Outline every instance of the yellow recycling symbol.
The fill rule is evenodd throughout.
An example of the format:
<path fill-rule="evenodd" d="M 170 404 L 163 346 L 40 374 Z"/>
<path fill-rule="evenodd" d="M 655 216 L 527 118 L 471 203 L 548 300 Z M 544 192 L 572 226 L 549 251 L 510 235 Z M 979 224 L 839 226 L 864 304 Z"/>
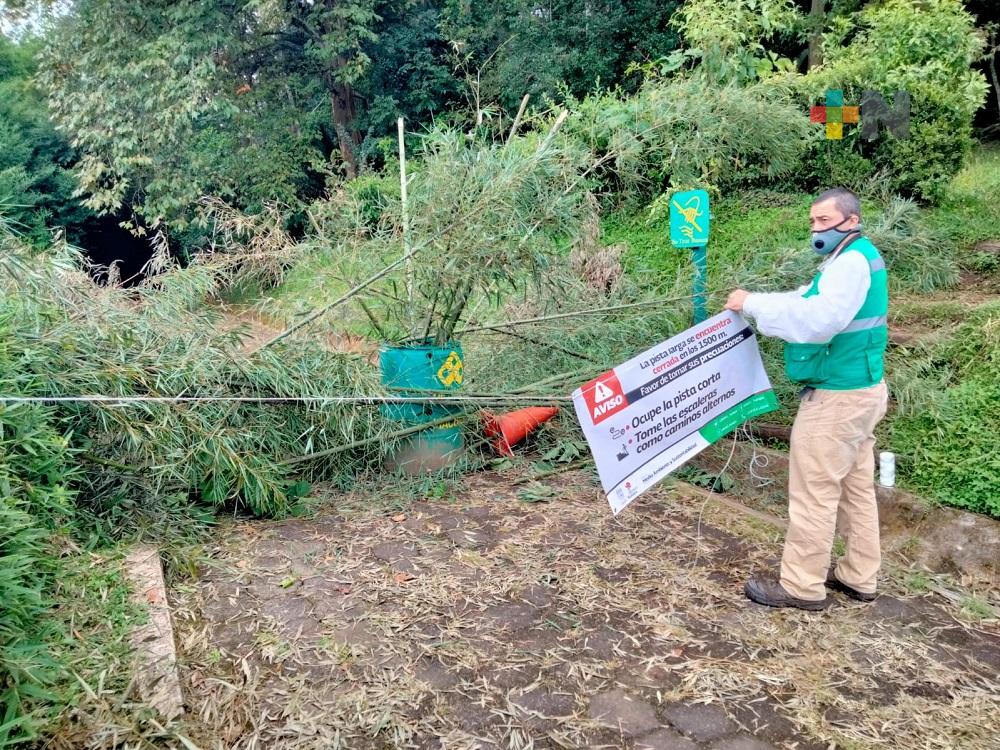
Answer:
<path fill-rule="evenodd" d="M 437 372 L 437 378 L 444 386 L 461 385 L 463 381 L 463 363 L 461 358 L 456 351 L 452 351 Z"/>

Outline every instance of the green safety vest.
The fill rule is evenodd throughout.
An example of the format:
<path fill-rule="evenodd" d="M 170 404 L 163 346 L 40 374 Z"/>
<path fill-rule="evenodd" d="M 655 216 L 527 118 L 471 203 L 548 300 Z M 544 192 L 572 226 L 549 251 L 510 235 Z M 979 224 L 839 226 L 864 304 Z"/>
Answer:
<path fill-rule="evenodd" d="M 869 263 L 871 283 L 864 302 L 851 323 L 827 343 L 817 344 L 786 343 L 784 350 L 785 370 L 790 380 L 812 387 L 835 390 L 851 390 L 870 386 L 882 381 L 884 366 L 884 354 L 888 341 L 887 315 L 888 309 L 888 291 L 887 274 L 884 261 L 872 243 L 864 236 L 852 242 L 839 253 L 861 252 Z M 802 297 L 810 297 L 819 293 L 820 270 L 816 274 L 810 287 Z"/>

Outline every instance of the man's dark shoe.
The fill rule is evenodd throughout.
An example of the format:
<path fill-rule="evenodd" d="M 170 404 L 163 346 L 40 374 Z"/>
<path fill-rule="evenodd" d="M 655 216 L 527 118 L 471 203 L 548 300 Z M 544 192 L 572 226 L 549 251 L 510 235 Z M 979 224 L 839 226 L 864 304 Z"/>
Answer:
<path fill-rule="evenodd" d="M 807 600 L 794 597 L 787 593 L 778 580 L 755 577 L 748 580 L 745 586 L 745 593 L 748 598 L 757 603 L 773 607 L 789 607 L 812 611 L 819 611 L 825 609 L 831 602 L 829 597 L 819 600 Z"/>
<path fill-rule="evenodd" d="M 840 592 L 853 599 L 863 602 L 870 602 L 877 598 L 877 592 L 869 593 L 862 592 L 840 581 L 836 576 L 833 567 L 828 572 L 826 583 L 827 588 Z"/>

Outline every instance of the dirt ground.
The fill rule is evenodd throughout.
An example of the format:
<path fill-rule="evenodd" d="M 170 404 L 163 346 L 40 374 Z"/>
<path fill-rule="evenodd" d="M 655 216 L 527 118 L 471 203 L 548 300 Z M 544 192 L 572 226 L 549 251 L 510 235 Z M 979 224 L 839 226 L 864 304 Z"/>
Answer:
<path fill-rule="evenodd" d="M 543 502 L 525 502 L 524 487 L 491 472 L 466 477 L 446 497 L 417 501 L 405 509 L 330 510 L 313 519 L 232 523 L 220 530 L 209 565 L 195 584 L 178 585 L 171 593 L 189 712 L 187 735 L 201 748 L 616 748 L 746 750 L 774 748 L 1000 748 L 1000 624 L 962 619 L 956 604 L 938 596 L 912 597 L 890 576 L 877 602 L 865 606 L 840 597 L 823 613 L 767 609 L 743 598 L 742 583 L 751 572 L 777 569 L 781 532 L 680 485 L 652 490 L 614 519 L 590 469 L 543 479 L 555 492 Z M 364 505 L 355 497 L 331 501 L 331 508 Z"/>

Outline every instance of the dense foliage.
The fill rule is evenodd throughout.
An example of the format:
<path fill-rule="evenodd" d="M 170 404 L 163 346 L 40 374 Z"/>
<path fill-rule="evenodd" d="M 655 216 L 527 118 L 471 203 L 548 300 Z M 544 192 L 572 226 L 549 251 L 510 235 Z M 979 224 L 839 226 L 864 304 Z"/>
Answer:
<path fill-rule="evenodd" d="M 76 4 L 73 14 L 61 19 L 49 37 L 39 77 L 49 92 L 53 118 L 82 151 L 75 171 L 85 203 L 94 210 L 118 212 L 124 208 L 137 214 L 135 222 L 155 226 L 163 220 L 180 230 L 193 218 L 201 195 L 211 194 L 258 211 L 266 198 L 293 203 L 321 187 L 324 160 L 322 123 L 330 125 L 337 89 L 364 65 L 357 49 L 360 39 L 330 38 L 307 25 L 333 23 L 330 19 L 283 15 L 277 6 L 255 13 L 256 3 L 231 4 L 204 2 L 128 6 L 95 0 Z M 344 47 L 342 54 L 355 53 L 334 71 L 318 61 L 320 43 Z"/>
<path fill-rule="evenodd" d="M 602 190 L 613 199 L 628 198 L 653 199 L 669 190 L 700 185 L 718 191 L 764 183 L 792 173 L 800 163 L 808 131 L 808 118 L 784 92 L 757 84 L 743 87 L 732 84 L 717 84 L 699 77 L 649 80 L 634 96 L 595 95 L 571 104 L 573 113 L 566 130 L 588 147 L 601 161 L 594 174 L 603 180 Z"/>
<path fill-rule="evenodd" d="M 803 89 L 819 101 L 830 87 L 843 89 L 846 102 L 860 102 L 862 90 L 878 90 L 889 103 L 897 90 L 909 93 L 911 104 L 908 138 L 896 138 L 883 131 L 874 143 L 862 141 L 859 128 L 846 128 L 845 143 L 823 144 L 825 151 L 813 152 L 820 164 L 826 158 L 833 162 L 837 177 L 863 187 L 866 180 L 880 173 L 887 189 L 931 201 L 939 201 L 950 178 L 960 169 L 972 146 L 972 124 L 975 113 L 985 102 L 987 83 L 982 74 L 970 67 L 982 55 L 983 37 L 974 31 L 974 19 L 964 9 L 961 0 L 931 0 L 925 4 L 904 0 L 891 0 L 867 6 L 856 14 L 835 19 L 824 41 L 826 64 L 804 78 Z"/>
<path fill-rule="evenodd" d="M 527 93 L 536 99 L 564 92 L 574 96 L 583 96 L 599 88 L 622 84 L 633 90 L 638 81 L 628 74 L 631 65 L 653 59 L 674 49 L 679 41 L 678 31 L 670 24 L 674 13 L 681 3 L 676 0 L 596 0 L 558 0 L 542 3 L 517 0 L 459 2 L 450 0 L 443 4 L 441 34 L 455 43 L 466 70 L 483 70 L 477 81 L 482 99 L 488 102 L 497 102 L 506 109 L 515 109 L 522 96 Z"/>
<path fill-rule="evenodd" d="M 58 134 L 50 121 L 43 94 L 33 85 L 32 78 L 37 69 L 33 57 L 41 45 L 37 41 L 15 44 L 0 35 L 0 213 L 17 226 L 33 245 L 46 245 L 50 228 L 63 228 L 72 236 L 76 236 L 90 214 L 72 198 L 76 184 L 70 172 L 73 160 L 72 150 Z"/>
<path fill-rule="evenodd" d="M 6 747 L 5 740 L 31 732 L 30 705 L 48 697 L 56 666 L 45 645 L 57 633 L 49 616 L 56 566 L 50 539 L 68 521 L 73 494 L 69 486 L 73 474 L 72 457 L 53 410 L 29 404 L 6 404 L 0 408 L 0 601 L 4 602 L 0 612 L 0 747 Z M 7 393 L 29 354 L 23 341 L 12 336 L 7 309 L 0 320 L 0 387 Z"/>
<path fill-rule="evenodd" d="M 421 137 L 417 161 L 408 183 L 409 194 L 405 224 L 398 199 L 355 189 L 340 191 L 312 207 L 311 214 L 320 234 L 310 241 L 337 245 L 337 273 L 352 274 L 351 259 L 359 260 L 357 274 L 377 271 L 381 265 L 396 271 L 358 298 L 376 328 L 371 332 L 382 340 L 431 339 L 440 347 L 447 344 L 472 307 L 485 302 L 498 307 L 511 296 L 550 297 L 565 276 L 552 264 L 580 233 L 585 220 L 597 212 L 586 190 L 589 152 L 574 140 L 558 133 L 563 119 L 556 119 L 549 131 L 500 139 L 477 139 L 454 130 L 437 129 Z"/>
<path fill-rule="evenodd" d="M 406 116 L 411 132 L 442 118 L 468 123 L 510 118 L 524 94 L 530 94 L 532 108 L 545 108 L 546 100 L 591 102 L 591 116 L 607 104 L 607 121 L 595 124 L 605 132 L 620 127 L 622 111 L 650 106 L 644 80 L 678 86 L 674 119 L 711 118 L 748 141 L 749 158 L 725 135 L 728 167 L 742 174 L 718 186 L 791 175 L 807 188 L 834 180 L 863 187 L 876 180 L 890 190 L 933 201 L 969 151 L 973 117 L 985 99 L 985 77 L 973 68 L 983 50 L 983 35 L 958 0 L 934 0 L 930 5 L 903 0 L 872 4 L 839 3 L 817 16 L 791 0 L 692 1 L 682 5 L 644 2 L 598 3 L 568 0 L 540 5 L 519 0 L 494 3 L 436 0 L 299 3 L 194 1 L 123 6 L 104 0 L 82 0 L 52 25 L 39 78 L 49 93 L 54 119 L 81 152 L 75 171 L 82 199 L 94 210 L 133 213 L 135 225 L 165 222 L 185 246 L 198 247 L 206 233 L 181 231 L 199 217 L 198 198 L 215 194 L 244 210 L 255 211 L 268 199 L 302 208 L 329 188 L 331 179 L 381 167 L 392 150 L 389 138 L 395 117 Z M 902 140 L 883 134 L 873 143 L 861 142 L 857 128 L 848 128 L 845 141 L 825 141 L 822 128 L 795 127 L 829 87 L 844 89 L 848 102 L 857 102 L 863 89 L 874 89 L 890 100 L 896 89 L 911 93 L 911 137 Z M 775 169 L 766 152 L 777 137 L 789 141 L 784 150 L 795 155 L 795 170 Z M 692 75 L 712 87 L 708 95 L 728 98 L 715 109 L 682 82 Z M 706 143 L 717 146 L 724 133 L 717 131 Z M 739 92 L 746 89 L 747 106 L 739 106 Z"/>
<path fill-rule="evenodd" d="M 6 400 L 0 408 L 0 748 L 29 736 L 50 717 L 48 706 L 76 683 L 65 655 L 70 638 L 55 607 L 70 564 L 62 559 L 79 553 L 79 545 L 100 545 L 124 537 L 150 536 L 175 543 L 211 519 L 212 509 L 228 506 L 263 514 L 283 514 L 307 489 L 280 460 L 295 452 L 378 433 L 382 422 L 376 409 L 362 411 L 312 404 L 212 403 L 200 405 L 147 402 L 124 404 L 71 402 L 54 405 Z M 262 226 L 239 253 L 240 228 L 232 227 L 230 252 L 162 273 L 154 283 L 131 290 L 97 287 L 78 269 L 79 257 L 62 243 L 39 254 L 0 222 L 0 394 L 27 397 L 91 394 L 152 396 L 176 392 L 268 396 L 348 393 L 356 358 L 308 350 L 275 348 L 249 366 L 238 351 L 239 334 L 220 332 L 211 317 L 194 310 L 212 290 L 234 278 L 262 274 L 289 261 L 273 243 L 261 254 Z M 319 468 L 334 477 L 368 455 L 360 450 Z M 125 587 L 116 581 L 109 595 L 117 602 Z M 374 445 L 375 455 L 387 441 Z"/>

